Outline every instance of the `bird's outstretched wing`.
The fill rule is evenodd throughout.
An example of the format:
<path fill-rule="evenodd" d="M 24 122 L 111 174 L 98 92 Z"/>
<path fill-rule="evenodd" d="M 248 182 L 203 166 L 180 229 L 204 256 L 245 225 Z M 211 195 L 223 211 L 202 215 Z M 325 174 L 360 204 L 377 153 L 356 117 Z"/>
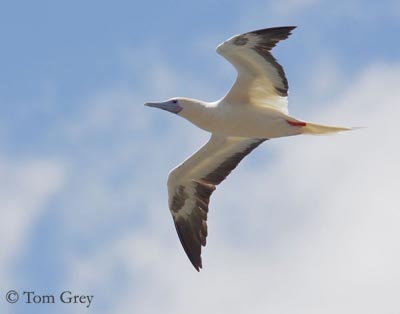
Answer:
<path fill-rule="evenodd" d="M 295 27 L 292 26 L 288 27 L 280 27 L 264 29 L 234 36 L 217 47 L 217 52 L 229 61 L 236 69 L 238 73 L 238 77 L 230 90 L 224 99 L 231 104 L 248 104 L 269 106 L 287 113 L 287 106 L 288 84 L 283 68 L 272 55 L 270 51 L 278 42 L 287 38 Z"/>
<path fill-rule="evenodd" d="M 168 180 L 169 208 L 172 214 L 178 236 L 187 255 L 194 267 L 198 270 L 202 268 L 201 251 L 201 246 L 206 246 L 207 228 L 207 215 L 210 196 L 218 184 L 222 182 L 239 163 L 242 159 L 266 139 L 249 139 L 241 138 L 223 137 L 212 135 L 210 139 L 203 147 L 177 167 L 171 171 Z"/>

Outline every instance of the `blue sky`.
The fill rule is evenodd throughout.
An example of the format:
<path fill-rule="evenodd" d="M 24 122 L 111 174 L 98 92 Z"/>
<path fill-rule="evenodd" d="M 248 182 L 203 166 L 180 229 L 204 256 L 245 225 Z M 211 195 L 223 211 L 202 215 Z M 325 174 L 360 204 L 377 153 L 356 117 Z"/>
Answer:
<path fill-rule="evenodd" d="M 128 311 L 142 313 L 230 312 L 277 313 L 394 313 L 400 282 L 398 243 L 399 204 L 396 195 L 400 170 L 397 163 L 400 153 L 396 140 L 400 74 L 400 45 L 397 39 L 400 26 L 400 6 L 398 1 L 357 1 L 286 0 L 282 1 L 203 1 L 196 3 L 177 1 L 154 2 L 106 1 L 5 1 L 0 4 L 0 206 L 3 216 L 0 226 L 1 313 L 124 313 Z M 203 254 L 204 270 L 199 274 L 192 269 L 178 241 L 167 206 L 166 179 L 169 171 L 207 140 L 208 135 L 175 116 L 144 107 L 144 102 L 181 95 L 213 101 L 224 95 L 234 78 L 235 72 L 228 63 L 215 53 L 215 47 L 230 36 L 255 29 L 285 25 L 298 25 L 293 35 L 273 51 L 284 67 L 290 84 L 289 109 L 297 117 L 322 123 L 368 126 L 362 130 L 339 136 L 323 137 L 300 137 L 270 141 L 250 155 L 213 196 L 210 214 L 208 244 Z M 56 295 L 67 288 L 78 294 L 94 294 L 94 301 L 89 309 L 79 305 L 55 305 L 7 304 L 3 296 L 11 289 Z"/>

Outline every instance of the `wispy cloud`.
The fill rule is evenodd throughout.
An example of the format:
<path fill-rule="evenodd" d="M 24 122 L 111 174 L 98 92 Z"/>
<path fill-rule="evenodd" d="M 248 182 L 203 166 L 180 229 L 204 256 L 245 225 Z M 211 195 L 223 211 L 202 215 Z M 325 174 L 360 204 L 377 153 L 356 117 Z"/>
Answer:
<path fill-rule="evenodd" d="M 48 203 L 56 193 L 60 191 L 64 183 L 65 173 L 65 167 L 62 162 L 55 160 L 50 160 L 45 158 L 12 160 L 4 156 L 0 156 L 0 206 L 3 219 L 0 220 L 0 263 L 1 291 L 6 291 L 11 288 L 15 288 L 17 284 L 17 279 L 15 266 L 18 260 L 28 248 L 30 242 L 30 238 L 38 220 L 43 213 Z M 5 302 L 0 302 L 0 308 L 3 308 Z"/>

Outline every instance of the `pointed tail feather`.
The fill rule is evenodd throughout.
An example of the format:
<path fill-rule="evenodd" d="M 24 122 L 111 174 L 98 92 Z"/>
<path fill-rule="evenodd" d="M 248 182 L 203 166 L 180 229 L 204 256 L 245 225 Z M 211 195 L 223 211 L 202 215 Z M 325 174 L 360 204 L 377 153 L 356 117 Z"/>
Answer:
<path fill-rule="evenodd" d="M 303 127 L 302 128 L 302 133 L 305 134 L 313 134 L 311 135 L 326 134 L 335 133 L 352 130 L 354 128 L 344 127 L 331 126 L 316 124 L 307 122 L 305 126 Z"/>

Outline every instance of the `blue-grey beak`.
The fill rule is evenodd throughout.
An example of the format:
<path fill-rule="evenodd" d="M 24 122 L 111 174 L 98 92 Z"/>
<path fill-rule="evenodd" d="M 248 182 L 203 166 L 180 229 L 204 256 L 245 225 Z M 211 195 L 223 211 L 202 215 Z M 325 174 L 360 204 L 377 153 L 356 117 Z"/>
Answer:
<path fill-rule="evenodd" d="M 146 106 L 153 107 L 168 111 L 174 113 L 179 113 L 182 109 L 182 107 L 177 103 L 179 102 L 174 101 L 170 100 L 172 101 L 159 102 L 159 103 L 154 102 L 150 102 L 143 104 Z"/>

